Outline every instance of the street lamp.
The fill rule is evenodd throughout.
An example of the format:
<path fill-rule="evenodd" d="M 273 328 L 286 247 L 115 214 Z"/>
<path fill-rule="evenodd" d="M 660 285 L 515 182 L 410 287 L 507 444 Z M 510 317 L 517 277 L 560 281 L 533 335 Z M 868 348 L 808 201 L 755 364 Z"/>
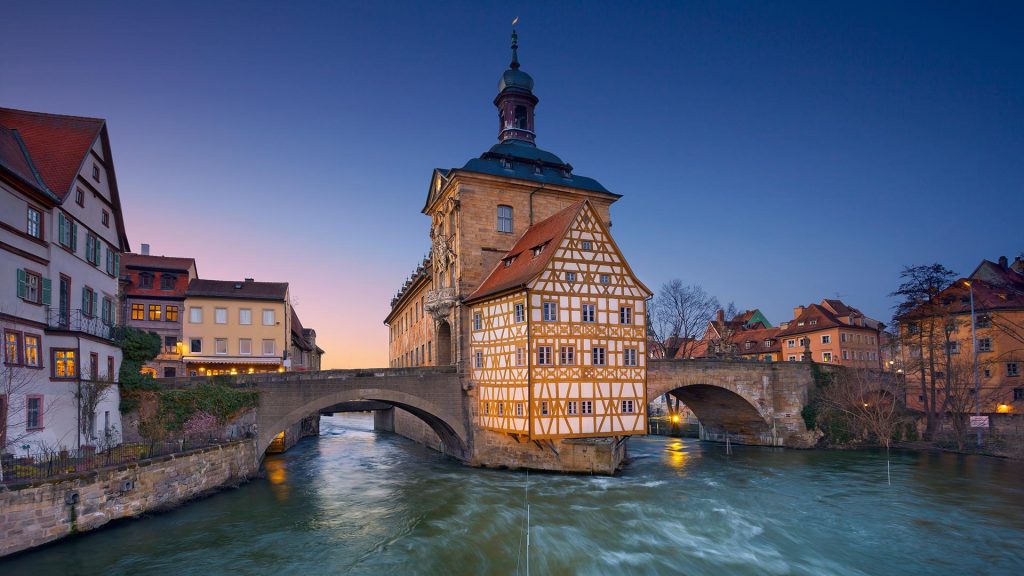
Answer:
<path fill-rule="evenodd" d="M 980 407 L 980 379 L 978 363 L 977 348 L 976 327 L 973 289 L 972 282 L 965 280 L 962 282 L 969 288 L 970 298 L 971 320 L 972 345 L 975 386 L 975 410 L 977 418 L 981 416 Z M 981 427 L 977 427 L 977 446 L 981 448 L 982 442 L 982 436 Z"/>

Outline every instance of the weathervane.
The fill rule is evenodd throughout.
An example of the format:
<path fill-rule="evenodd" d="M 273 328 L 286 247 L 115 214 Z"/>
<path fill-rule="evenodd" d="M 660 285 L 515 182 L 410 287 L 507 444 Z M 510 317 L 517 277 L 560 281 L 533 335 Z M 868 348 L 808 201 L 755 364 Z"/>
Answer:
<path fill-rule="evenodd" d="M 512 22 L 512 27 L 513 27 L 511 36 L 512 40 L 512 61 L 510 65 L 511 69 L 517 69 L 521 66 L 518 61 L 517 52 L 518 45 L 517 40 L 517 34 L 515 28 L 520 18 L 517 15 Z"/>

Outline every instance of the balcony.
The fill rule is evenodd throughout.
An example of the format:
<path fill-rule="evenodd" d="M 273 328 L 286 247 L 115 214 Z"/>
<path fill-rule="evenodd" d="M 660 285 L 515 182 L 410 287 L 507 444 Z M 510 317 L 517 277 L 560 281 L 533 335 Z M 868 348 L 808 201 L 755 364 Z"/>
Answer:
<path fill-rule="evenodd" d="M 98 316 L 94 316 L 83 314 L 81 309 L 61 310 L 57 308 L 47 307 L 47 325 L 53 329 L 84 333 L 109 340 L 115 340 L 117 335 L 117 327 L 106 323 Z"/>
<path fill-rule="evenodd" d="M 433 316 L 435 320 L 440 320 L 447 317 L 453 306 L 458 302 L 454 286 L 429 290 L 426 294 L 424 308 Z"/>

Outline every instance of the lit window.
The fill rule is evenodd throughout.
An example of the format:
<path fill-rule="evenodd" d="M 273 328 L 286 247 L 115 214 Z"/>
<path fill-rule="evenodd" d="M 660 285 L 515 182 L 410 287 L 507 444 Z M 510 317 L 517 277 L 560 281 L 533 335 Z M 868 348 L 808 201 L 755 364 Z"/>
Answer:
<path fill-rule="evenodd" d="M 53 378 L 67 379 L 74 378 L 77 374 L 77 359 L 75 350 L 68 350 L 52 349 L 53 358 L 52 365 Z"/>
<path fill-rule="evenodd" d="M 21 356 L 20 352 L 21 348 L 21 337 L 20 333 L 12 332 L 5 332 L 4 337 L 4 350 L 5 348 L 4 359 L 8 365 L 16 365 L 21 364 Z"/>
<path fill-rule="evenodd" d="M 582 322 L 586 322 L 590 323 L 595 322 L 595 306 L 592 304 L 582 304 Z"/>
<path fill-rule="evenodd" d="M 575 351 L 573 346 L 562 346 L 560 350 L 560 365 L 575 365 Z"/>
<path fill-rule="evenodd" d="M 512 233 L 513 231 L 513 214 L 511 206 L 503 205 L 499 205 L 497 208 L 497 232 Z"/>
<path fill-rule="evenodd" d="M 143 304 L 137 303 L 133 303 L 131 306 L 131 320 L 144 320 L 145 309 Z"/>
<path fill-rule="evenodd" d="M 24 338 L 24 361 L 27 366 L 36 367 L 41 367 L 40 346 L 40 339 L 38 336 L 26 334 Z"/>
<path fill-rule="evenodd" d="M 161 305 L 155 304 L 149 305 L 149 310 L 148 319 L 151 321 L 158 321 L 161 319 L 161 315 L 162 309 Z"/>
<path fill-rule="evenodd" d="M 822 355 L 822 360 L 824 363 L 828 363 L 832 362 L 832 353 L 830 352 L 823 352 Z"/>
<path fill-rule="evenodd" d="M 179 309 L 177 305 L 167 305 L 166 308 L 165 320 L 169 322 L 178 322 L 179 318 L 178 317 Z"/>

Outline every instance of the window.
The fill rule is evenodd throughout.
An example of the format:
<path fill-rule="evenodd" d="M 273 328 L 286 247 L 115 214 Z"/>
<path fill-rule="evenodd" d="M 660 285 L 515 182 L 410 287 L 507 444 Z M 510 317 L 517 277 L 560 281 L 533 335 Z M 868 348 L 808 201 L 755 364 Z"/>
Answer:
<path fill-rule="evenodd" d="M 552 346 L 538 346 L 538 365 L 550 365 L 552 362 Z"/>
<path fill-rule="evenodd" d="M 976 328 L 987 328 L 991 326 L 991 316 L 983 314 L 976 316 L 975 320 L 975 324 Z"/>
<path fill-rule="evenodd" d="M 21 334 L 17 332 L 4 332 L 4 360 L 7 365 L 21 365 Z"/>
<path fill-rule="evenodd" d="M 586 241 L 582 241 L 581 246 L 582 250 L 586 250 L 588 251 L 593 249 L 592 242 L 588 240 L 584 240 Z"/>
<path fill-rule="evenodd" d="M 239 355 L 252 355 L 252 340 L 247 338 L 239 339 Z"/>
<path fill-rule="evenodd" d="M 482 351 L 474 351 L 474 367 L 478 369 L 482 369 L 484 365 L 483 362 L 483 355 Z"/>
<path fill-rule="evenodd" d="M 992 352 L 992 342 L 990 337 L 986 337 L 984 338 L 980 338 L 977 340 L 979 352 Z"/>
<path fill-rule="evenodd" d="M 810 325 L 816 325 L 817 323 L 817 319 L 812 319 L 807 323 Z"/>
<path fill-rule="evenodd" d="M 215 338 L 215 354 L 223 355 L 227 354 L 227 338 Z"/>
<path fill-rule="evenodd" d="M 513 214 L 511 206 L 503 205 L 499 205 L 497 208 L 497 232 L 512 233 L 513 231 Z"/>
<path fill-rule="evenodd" d="M 845 349 L 843 350 L 842 351 L 842 357 L 844 360 L 848 360 L 849 358 L 849 351 Z"/>
<path fill-rule="evenodd" d="M 592 350 L 592 365 L 601 366 L 606 364 L 606 349 L 603 347 L 594 347 Z"/>
<path fill-rule="evenodd" d="M 215 308 L 215 324 L 227 324 L 227 308 Z"/>
<path fill-rule="evenodd" d="M 1016 362 L 1007 362 L 1006 365 L 1007 372 L 1007 376 L 1011 377 L 1015 377 L 1020 375 L 1019 368 L 1019 364 Z"/>
<path fill-rule="evenodd" d="M 1024 388 L 1013 388 L 1013 401 L 1019 401 L 1024 400 Z"/>
<path fill-rule="evenodd" d="M 535 246 L 532 250 L 532 255 L 535 259 L 537 257 L 543 252 L 545 245 L 541 244 L 543 245 Z"/>
<path fill-rule="evenodd" d="M 606 274 L 601 274 L 600 277 L 600 283 L 603 284 L 609 284 L 610 282 L 610 275 Z"/>
<path fill-rule="evenodd" d="M 990 378 L 991 376 L 991 369 L 989 368 L 984 368 L 983 373 L 984 377 L 986 378 Z"/>
<path fill-rule="evenodd" d="M 473 318 L 473 330 L 480 330 L 482 327 L 482 318 L 480 313 L 474 313 Z"/>
<path fill-rule="evenodd" d="M 428 364 L 432 362 L 432 341 L 428 341 L 426 346 L 427 356 L 427 360 Z"/>
<path fill-rule="evenodd" d="M 26 399 L 26 429 L 30 430 L 34 430 L 43 428 L 43 396 L 39 395 L 29 395 Z"/>
<path fill-rule="evenodd" d="M 85 259 L 91 264 L 95 266 L 99 265 L 101 258 L 100 256 L 102 252 L 102 243 L 99 238 L 91 233 L 87 233 L 86 238 L 86 250 Z"/>
<path fill-rule="evenodd" d="M 84 191 L 80 188 L 76 188 L 76 203 L 80 206 L 84 206 L 84 200 L 85 196 Z"/>
<path fill-rule="evenodd" d="M 634 413 L 634 400 L 621 400 L 621 413 Z"/>
<path fill-rule="evenodd" d="M 591 304 L 582 304 L 582 322 L 586 322 L 590 323 L 595 322 L 595 305 Z"/>
<path fill-rule="evenodd" d="M 198 324 L 203 322 L 203 311 L 201 307 L 190 307 L 190 323 Z"/>
<path fill-rule="evenodd" d="M 239 325 L 252 325 L 252 313 L 251 309 L 245 308 L 241 308 L 239 311 Z"/>
<path fill-rule="evenodd" d="M 92 177 L 96 182 L 100 182 L 100 170 L 98 164 L 94 163 L 93 166 L 92 173 Z"/>
<path fill-rule="evenodd" d="M 176 376 L 176 369 L 173 367 L 165 367 L 163 371 L 163 377 L 168 378 L 172 378 Z"/>
<path fill-rule="evenodd" d="M 113 299 L 106 297 L 102 298 L 101 318 L 103 323 L 107 325 L 113 325 L 115 319 Z"/>
<path fill-rule="evenodd" d="M 43 279 L 41 275 L 24 269 L 17 269 L 17 287 L 18 297 L 27 302 L 38 304 L 44 303 L 49 304 L 49 280 Z"/>
<path fill-rule="evenodd" d="M 525 308 L 524 304 L 519 303 L 514 305 L 514 321 L 517 323 L 521 323 L 525 321 Z"/>
<path fill-rule="evenodd" d="M 107 274 L 113 277 L 118 275 L 119 271 L 119 262 L 120 254 L 115 252 L 108 247 L 106 260 Z"/>
<path fill-rule="evenodd" d="M 515 406 L 515 414 L 518 418 L 523 416 L 523 404 L 521 403 L 516 403 Z"/>
<path fill-rule="evenodd" d="M 829 344 L 831 343 L 831 339 L 830 335 L 822 335 L 821 338 L 821 343 L 824 344 Z"/>
<path fill-rule="evenodd" d="M 569 415 L 576 415 L 578 412 L 578 401 L 568 401 L 567 404 L 566 413 Z"/>
<path fill-rule="evenodd" d="M 562 346 L 560 350 L 560 365 L 575 365 L 575 351 L 573 346 Z"/>
<path fill-rule="evenodd" d="M 161 305 L 155 304 L 150 304 L 149 307 L 148 319 L 151 321 L 158 321 L 161 319 L 161 315 L 162 309 Z"/>
<path fill-rule="evenodd" d="M 77 374 L 77 351 L 72 349 L 52 349 L 52 377 L 60 379 L 73 379 Z"/>
<path fill-rule="evenodd" d="M 581 401 L 581 414 L 593 414 L 593 405 L 592 401 L 587 400 L 585 401 Z"/>
<path fill-rule="evenodd" d="M 619 314 L 619 323 L 627 325 L 633 324 L 633 314 L 632 307 L 624 306 L 620 307 Z"/>
<path fill-rule="evenodd" d="M 822 361 L 826 363 L 832 362 L 832 353 L 830 352 L 823 352 L 822 355 Z"/>
<path fill-rule="evenodd" d="M 796 344 L 796 343 L 795 339 L 790 339 L 788 340 L 787 341 L 787 348 L 795 348 Z"/>
<path fill-rule="evenodd" d="M 115 364 L 113 356 L 107 356 L 107 370 L 106 375 L 112 380 L 115 374 L 115 368 L 114 370 Z"/>
<path fill-rule="evenodd" d="M 526 362 L 525 359 L 526 355 L 524 347 L 516 347 L 515 360 L 516 366 L 524 366 Z"/>
<path fill-rule="evenodd" d="M 194 354 L 198 354 L 202 353 L 202 338 L 191 338 L 190 341 L 190 353 Z"/>
<path fill-rule="evenodd" d="M 548 401 L 541 401 L 541 407 L 540 405 L 541 411 L 541 415 L 545 416 L 549 415 L 549 405 Z"/>
<path fill-rule="evenodd" d="M 74 253 L 77 249 L 77 235 L 78 228 L 77 223 L 65 216 L 63 212 L 58 212 L 58 242 L 66 248 L 70 249 Z"/>
<path fill-rule="evenodd" d="M 169 274 L 161 274 L 160 281 L 160 286 L 161 290 L 173 290 L 175 286 L 176 280 L 176 276 Z"/>
<path fill-rule="evenodd" d="M 485 402 L 483 403 L 484 413 L 485 415 L 489 415 L 490 411 L 490 404 L 489 402 Z"/>
<path fill-rule="evenodd" d="M 744 345 L 745 349 L 749 350 L 750 349 L 752 348 L 755 342 L 753 341 L 745 341 Z"/>
<path fill-rule="evenodd" d="M 638 350 L 635 348 L 624 348 L 623 365 L 626 366 L 638 366 Z"/>
<path fill-rule="evenodd" d="M 131 320 L 144 320 L 144 305 L 140 303 L 132 303 L 131 306 Z"/>
<path fill-rule="evenodd" d="M 101 217 L 101 222 L 104 227 L 109 227 L 110 213 L 106 210 L 102 210 Z"/>
<path fill-rule="evenodd" d="M 497 406 L 497 413 L 499 416 L 503 416 L 504 409 L 504 403 L 498 403 Z"/>
<path fill-rule="evenodd" d="M 270 326 L 276 325 L 275 310 L 271 309 L 264 309 L 262 312 L 262 321 L 263 325 Z"/>
<path fill-rule="evenodd" d="M 99 379 L 98 369 L 99 367 L 98 354 L 93 351 L 90 355 L 90 361 L 88 366 L 89 372 L 89 380 L 95 381 Z"/>
<path fill-rule="evenodd" d="M 576 281 L 576 273 L 574 272 L 566 272 L 566 281 L 569 283 L 575 283 Z"/>
<path fill-rule="evenodd" d="M 41 367 L 40 344 L 40 336 L 26 334 L 24 337 L 24 362 L 26 366 L 38 368 Z"/>
<path fill-rule="evenodd" d="M 766 339 L 763 344 L 765 348 L 770 348 L 774 345 L 774 341 L 771 339 Z"/>
<path fill-rule="evenodd" d="M 843 343 L 847 342 L 848 338 L 847 337 L 847 333 L 843 332 L 841 332 L 840 335 L 840 342 Z"/>
<path fill-rule="evenodd" d="M 165 320 L 168 322 L 178 322 L 179 318 L 179 307 L 176 305 L 167 305 L 165 312 Z"/>
<path fill-rule="evenodd" d="M 794 355 L 790 355 L 787 357 L 787 361 L 795 362 L 797 359 L 798 358 Z"/>
<path fill-rule="evenodd" d="M 177 337 L 172 335 L 168 335 L 163 337 L 163 348 L 165 353 L 175 353 L 177 350 Z"/>
<path fill-rule="evenodd" d="M 542 316 L 544 321 L 557 321 L 558 312 L 557 308 L 557 304 L 554 302 L 543 302 L 542 307 Z"/>
<path fill-rule="evenodd" d="M 81 312 L 83 316 L 92 317 L 96 316 L 97 308 L 96 292 L 91 288 L 87 286 L 83 287 Z"/>
<path fill-rule="evenodd" d="M 262 342 L 262 355 L 275 355 L 276 351 L 276 341 L 273 339 L 264 339 Z"/>
<path fill-rule="evenodd" d="M 959 354 L 960 350 L 958 341 L 949 341 L 948 344 L 948 350 L 950 354 Z"/>
<path fill-rule="evenodd" d="M 27 209 L 27 222 L 26 233 L 30 236 L 41 239 L 42 237 L 42 216 L 40 211 L 30 206 Z"/>

